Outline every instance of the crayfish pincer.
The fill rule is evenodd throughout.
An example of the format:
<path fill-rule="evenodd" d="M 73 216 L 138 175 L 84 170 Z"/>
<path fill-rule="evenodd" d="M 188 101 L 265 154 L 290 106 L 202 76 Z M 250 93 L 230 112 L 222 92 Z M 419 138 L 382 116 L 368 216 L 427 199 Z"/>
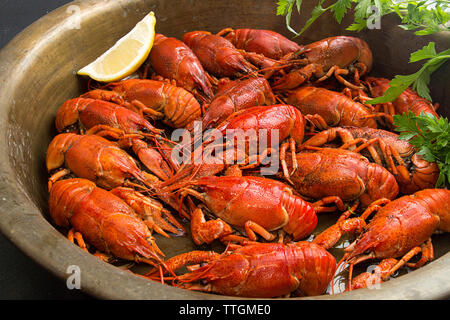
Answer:
<path fill-rule="evenodd" d="M 222 294 L 231 296 L 264 298 L 294 295 L 305 295 L 310 296 L 323 294 L 330 282 L 336 269 L 336 259 L 322 247 L 305 241 L 294 243 L 285 244 L 277 243 L 254 243 L 245 245 L 229 252 L 228 250 L 221 254 L 205 251 L 197 251 L 181 254 L 166 261 L 166 266 L 173 271 L 188 264 L 206 262 L 205 266 L 190 266 L 191 272 L 174 277 L 173 285 L 190 290 L 197 290 Z M 157 275 L 153 274 L 149 277 L 157 279 Z"/>

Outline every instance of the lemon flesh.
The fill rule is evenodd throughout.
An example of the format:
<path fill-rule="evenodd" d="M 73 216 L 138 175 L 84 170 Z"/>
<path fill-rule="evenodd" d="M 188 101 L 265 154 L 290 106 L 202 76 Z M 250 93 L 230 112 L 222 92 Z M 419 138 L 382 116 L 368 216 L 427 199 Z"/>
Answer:
<path fill-rule="evenodd" d="M 154 43 L 156 18 L 153 12 L 151 12 L 141 20 L 130 32 L 120 39 L 107 51 L 90 64 L 78 71 L 78 75 L 86 75 L 97 81 L 106 82 L 116 81 L 126 77 L 135 72 L 146 60 Z"/>

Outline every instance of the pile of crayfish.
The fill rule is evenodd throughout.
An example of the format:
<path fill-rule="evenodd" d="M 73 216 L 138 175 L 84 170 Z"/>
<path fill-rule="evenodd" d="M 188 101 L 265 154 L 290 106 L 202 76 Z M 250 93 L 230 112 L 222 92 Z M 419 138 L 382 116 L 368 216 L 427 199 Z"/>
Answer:
<path fill-rule="evenodd" d="M 372 106 L 364 103 L 384 93 L 390 85 L 387 79 L 369 77 L 374 58 L 366 41 L 351 36 L 335 36 L 308 44 L 298 44 L 275 32 L 267 30 L 227 28 L 215 34 L 205 31 L 188 32 L 180 39 L 157 34 L 148 59 L 134 76 L 112 83 L 104 84 L 89 82 L 87 92 L 64 103 L 57 111 L 55 125 L 58 132 L 47 149 L 46 164 L 50 177 L 48 182 L 50 215 L 55 225 L 66 230 L 68 239 L 84 250 L 110 263 L 120 261 L 149 265 L 148 272 L 139 276 L 181 288 L 241 297 L 291 297 L 320 295 L 328 292 L 337 274 L 348 269 L 348 290 L 366 287 L 389 280 L 400 268 L 419 268 L 434 258 L 432 234 L 450 231 L 450 190 L 434 188 L 440 172 L 437 164 L 425 161 L 407 141 L 398 140 L 392 116 L 406 112 L 436 114 L 436 106 L 408 88 L 393 102 Z M 187 237 L 200 249 L 168 258 L 157 245 L 160 237 Z M 352 238 L 339 262 L 329 251 L 346 237 Z M 314 234 L 322 215 L 336 214 L 335 223 L 318 234 Z M 375 270 L 354 275 L 354 266 L 366 261 L 377 262 Z M 223 244 L 223 251 L 204 250 L 213 243 Z"/>

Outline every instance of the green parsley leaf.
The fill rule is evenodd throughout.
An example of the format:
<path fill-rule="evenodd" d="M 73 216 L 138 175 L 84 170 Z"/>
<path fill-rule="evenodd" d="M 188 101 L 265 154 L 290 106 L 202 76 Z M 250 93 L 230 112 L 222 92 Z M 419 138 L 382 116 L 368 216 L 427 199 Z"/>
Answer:
<path fill-rule="evenodd" d="M 288 12 L 289 4 L 288 0 L 279 0 L 277 3 L 277 15 L 286 15 Z"/>
<path fill-rule="evenodd" d="M 414 115 L 411 111 L 407 114 L 393 116 L 396 131 L 400 132 L 399 139 L 407 141 L 417 149 L 417 154 L 422 156 L 427 161 L 432 162 L 436 162 L 440 169 L 440 174 L 435 187 L 443 187 L 448 188 L 450 185 L 450 145 L 448 141 L 450 137 L 450 124 L 448 119 L 443 117 L 438 118 L 430 114 L 426 114 Z"/>
<path fill-rule="evenodd" d="M 411 63 L 419 61 L 425 59 L 430 59 L 436 56 L 435 44 L 434 42 L 430 42 L 427 46 L 425 46 L 421 49 L 411 54 L 409 62 Z"/>
<path fill-rule="evenodd" d="M 351 0 L 338 0 L 333 6 L 331 9 L 332 12 L 334 12 L 334 16 L 337 22 L 340 23 L 347 12 L 350 7 L 351 9 L 352 3 L 351 5 Z"/>
<path fill-rule="evenodd" d="M 367 23 L 366 20 L 362 20 L 358 21 L 354 21 L 356 22 L 350 25 L 350 26 L 345 29 L 349 31 L 354 31 L 358 32 L 366 28 L 367 27 Z"/>
<path fill-rule="evenodd" d="M 353 6 L 354 16 L 354 23 L 349 26 L 347 30 L 360 31 L 367 27 L 367 21 L 373 14 L 372 8 L 376 7 L 380 16 L 391 14 L 397 14 L 403 22 L 398 26 L 406 30 L 416 30 L 415 35 L 426 35 L 442 31 L 450 31 L 450 1 L 446 0 L 427 1 L 408 1 L 386 0 L 337 0 L 333 2 L 326 8 L 322 7 L 324 0 L 318 0 L 310 18 L 300 32 L 298 33 L 291 27 L 290 23 L 294 5 L 295 4 L 299 14 L 302 0 L 279 0 L 277 3 L 277 15 L 282 15 L 286 16 L 286 27 L 297 36 L 302 33 L 313 24 L 316 19 L 326 11 L 331 10 L 337 22 L 341 23 L 344 17 Z"/>
<path fill-rule="evenodd" d="M 390 87 L 385 92 L 383 96 L 367 101 L 366 104 L 377 104 L 389 102 L 394 100 L 407 88 L 411 86 L 413 90 L 417 91 L 418 95 L 430 101 L 432 100 L 428 86 L 430 82 L 430 78 L 432 73 L 448 60 L 450 60 L 450 49 L 437 53 L 435 50 L 435 42 L 431 42 L 418 51 L 411 53 L 409 62 L 416 62 L 422 60 L 428 60 L 421 68 L 420 70 L 415 73 L 408 75 L 396 75 L 389 83 Z"/>

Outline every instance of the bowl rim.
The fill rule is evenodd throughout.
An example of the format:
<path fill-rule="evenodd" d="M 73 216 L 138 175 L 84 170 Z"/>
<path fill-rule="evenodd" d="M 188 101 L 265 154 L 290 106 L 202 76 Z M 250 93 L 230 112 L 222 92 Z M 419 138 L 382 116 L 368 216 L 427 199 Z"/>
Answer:
<path fill-rule="evenodd" d="M 97 258 L 86 253 L 78 247 L 73 245 L 47 221 L 17 179 L 8 152 L 1 152 L 0 157 L 0 188 L 2 195 L 0 199 L 0 230 L 4 236 L 29 257 L 48 270 L 64 282 L 68 276 L 67 269 L 68 265 L 78 265 L 82 269 L 81 290 L 99 299 L 126 300 L 152 299 L 157 300 L 226 300 L 239 298 L 190 291 L 172 287 L 144 279 L 101 261 Z M 0 71 L 0 112 L 8 114 L 14 101 L 14 85 L 24 81 L 21 71 L 37 60 L 34 55 L 44 50 L 47 42 L 62 37 L 67 28 L 69 17 L 66 13 L 70 6 L 77 5 L 84 17 L 122 8 L 138 0 L 125 0 L 110 2 L 101 2 L 90 0 L 82 2 L 73 1 L 47 14 L 22 31 L 0 50 Z M 450 297 L 450 273 L 446 272 L 450 263 L 450 252 L 418 270 L 381 284 L 377 290 L 363 289 L 339 294 L 300 298 L 293 298 L 289 300 L 308 299 L 338 300 L 347 299 L 381 300 L 388 299 L 441 299 Z M 0 117 L 0 150 L 7 150 L 12 147 L 8 144 L 8 132 L 10 128 L 9 116 Z M 113 279 L 115 283 L 126 284 L 118 290 L 110 284 Z"/>

